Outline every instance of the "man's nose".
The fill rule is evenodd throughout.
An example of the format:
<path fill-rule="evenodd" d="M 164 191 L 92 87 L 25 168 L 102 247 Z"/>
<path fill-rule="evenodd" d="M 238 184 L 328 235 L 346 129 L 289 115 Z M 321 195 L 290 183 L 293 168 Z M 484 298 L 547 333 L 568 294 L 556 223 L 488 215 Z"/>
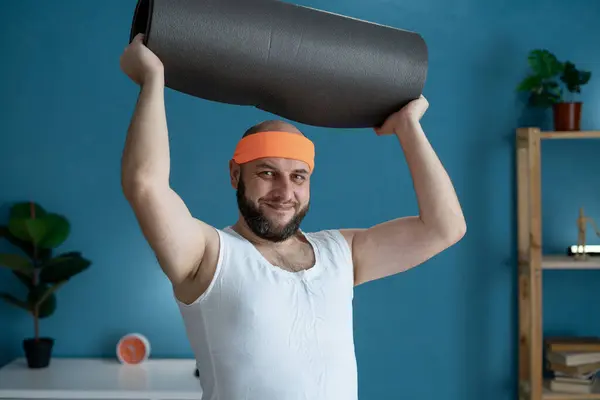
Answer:
<path fill-rule="evenodd" d="M 276 181 L 275 193 L 279 201 L 287 201 L 293 199 L 294 195 L 292 182 L 287 179 L 280 179 Z"/>

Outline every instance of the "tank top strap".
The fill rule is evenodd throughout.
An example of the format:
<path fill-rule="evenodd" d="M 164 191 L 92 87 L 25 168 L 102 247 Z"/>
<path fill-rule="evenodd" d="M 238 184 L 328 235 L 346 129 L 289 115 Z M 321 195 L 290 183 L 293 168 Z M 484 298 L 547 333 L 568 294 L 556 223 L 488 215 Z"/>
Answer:
<path fill-rule="evenodd" d="M 352 256 L 351 249 L 347 241 L 340 231 L 335 229 L 329 229 L 308 233 L 302 232 L 312 244 L 319 249 L 322 259 L 327 268 L 340 268 L 352 272 Z"/>

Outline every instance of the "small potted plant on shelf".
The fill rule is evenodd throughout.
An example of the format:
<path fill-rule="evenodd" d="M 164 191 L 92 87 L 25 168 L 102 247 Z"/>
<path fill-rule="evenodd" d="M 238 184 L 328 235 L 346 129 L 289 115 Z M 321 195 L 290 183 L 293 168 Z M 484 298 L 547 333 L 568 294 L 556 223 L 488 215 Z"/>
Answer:
<path fill-rule="evenodd" d="M 518 92 L 529 92 L 529 106 L 547 108 L 551 107 L 553 112 L 554 129 L 558 131 L 576 131 L 580 129 L 582 102 L 575 100 L 573 95 L 581 93 L 581 87 L 589 82 L 592 72 L 578 70 L 573 62 L 568 61 L 564 62 L 559 61 L 555 55 L 546 49 L 534 49 L 529 53 L 528 62 L 531 72 L 520 83 L 517 88 Z M 569 99 L 565 99 L 565 91 L 571 95 Z"/>
<path fill-rule="evenodd" d="M 21 308 L 32 315 L 34 324 L 34 337 L 23 339 L 23 347 L 29 368 L 43 368 L 49 365 L 54 343 L 54 338 L 40 336 L 39 320 L 50 316 L 54 313 L 57 304 L 56 291 L 69 280 L 89 267 L 92 263 L 79 253 L 74 251 L 53 255 L 53 251 L 67 239 L 70 233 L 70 224 L 64 216 L 48 212 L 39 205 L 32 202 L 23 202 L 11 206 L 8 226 L 0 226 L 0 236 L 22 251 L 15 253 L 0 253 L 0 265 L 9 268 L 14 275 L 27 289 L 27 298 L 23 300 L 9 293 L 0 293 L 0 297 L 11 305 Z"/>

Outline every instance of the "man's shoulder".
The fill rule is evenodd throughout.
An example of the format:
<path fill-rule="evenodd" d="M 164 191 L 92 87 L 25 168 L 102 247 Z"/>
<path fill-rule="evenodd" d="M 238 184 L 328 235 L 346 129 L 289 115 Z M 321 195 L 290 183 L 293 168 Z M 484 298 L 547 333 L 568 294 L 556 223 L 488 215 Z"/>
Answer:
<path fill-rule="evenodd" d="M 303 232 L 312 235 L 321 236 L 338 237 L 336 238 L 342 237 L 351 243 L 356 234 L 365 230 L 360 228 L 324 228 L 324 229 L 313 231 L 307 232 Z"/>
<path fill-rule="evenodd" d="M 311 237 L 316 239 L 331 240 L 343 245 L 347 245 L 351 247 L 353 237 L 356 231 L 351 229 L 335 228 L 323 228 L 323 229 L 307 232 L 303 232 Z"/>

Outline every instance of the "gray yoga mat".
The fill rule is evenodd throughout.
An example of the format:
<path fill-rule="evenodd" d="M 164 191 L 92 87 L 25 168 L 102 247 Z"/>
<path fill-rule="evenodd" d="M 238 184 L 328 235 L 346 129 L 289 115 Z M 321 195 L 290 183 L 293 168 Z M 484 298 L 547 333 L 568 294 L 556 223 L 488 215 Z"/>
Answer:
<path fill-rule="evenodd" d="M 293 121 L 315 126 L 339 128 L 359 128 L 379 126 L 391 114 L 421 94 L 425 83 L 428 65 L 427 45 L 420 34 L 275 0 L 138 0 L 130 32 L 130 42 L 137 33 L 145 33 L 145 43 L 162 61 L 165 67 L 165 85 L 174 90 L 207 100 L 255 107 Z"/>

